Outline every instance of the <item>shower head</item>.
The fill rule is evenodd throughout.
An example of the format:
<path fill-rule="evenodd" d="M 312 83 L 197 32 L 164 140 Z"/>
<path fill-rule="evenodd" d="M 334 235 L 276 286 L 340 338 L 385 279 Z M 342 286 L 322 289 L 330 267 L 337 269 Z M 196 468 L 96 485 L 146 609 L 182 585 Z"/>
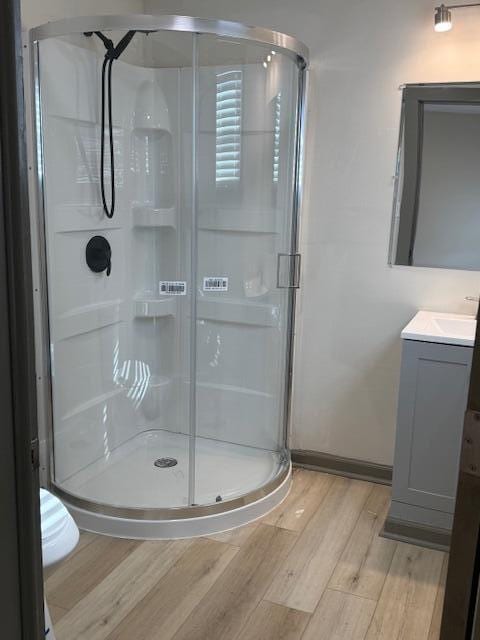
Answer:
<path fill-rule="evenodd" d="M 87 37 L 91 37 L 95 34 L 103 43 L 106 50 L 105 57 L 108 59 L 118 59 L 128 46 L 136 33 L 135 29 L 126 33 L 116 45 L 114 45 L 113 41 L 105 36 L 101 31 L 89 32 L 83 33 Z"/>

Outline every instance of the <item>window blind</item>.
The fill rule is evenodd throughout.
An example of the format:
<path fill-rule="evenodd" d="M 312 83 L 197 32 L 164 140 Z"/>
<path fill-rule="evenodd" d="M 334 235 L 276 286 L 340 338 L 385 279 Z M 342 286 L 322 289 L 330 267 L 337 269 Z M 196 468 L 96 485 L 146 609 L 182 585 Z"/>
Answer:
<path fill-rule="evenodd" d="M 240 181 L 241 157 L 241 130 L 242 108 L 242 70 L 233 70 L 217 74 L 216 87 L 216 184 Z"/>
<path fill-rule="evenodd" d="M 274 134 L 273 157 L 273 182 L 277 184 L 279 179 L 280 157 L 280 141 L 281 119 L 281 91 L 275 96 L 274 105 Z"/>

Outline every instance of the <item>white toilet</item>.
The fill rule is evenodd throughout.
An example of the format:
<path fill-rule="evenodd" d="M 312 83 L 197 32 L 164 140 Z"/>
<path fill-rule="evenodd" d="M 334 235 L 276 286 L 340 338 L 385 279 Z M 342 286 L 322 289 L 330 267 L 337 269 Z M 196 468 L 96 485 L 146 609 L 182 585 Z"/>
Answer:
<path fill-rule="evenodd" d="M 40 500 L 43 568 L 48 567 L 60 561 L 70 554 L 77 545 L 79 538 L 79 530 L 72 517 L 60 500 L 45 489 L 40 489 Z M 56 640 L 46 600 L 44 604 L 45 626 L 45 637 L 49 640 Z"/>

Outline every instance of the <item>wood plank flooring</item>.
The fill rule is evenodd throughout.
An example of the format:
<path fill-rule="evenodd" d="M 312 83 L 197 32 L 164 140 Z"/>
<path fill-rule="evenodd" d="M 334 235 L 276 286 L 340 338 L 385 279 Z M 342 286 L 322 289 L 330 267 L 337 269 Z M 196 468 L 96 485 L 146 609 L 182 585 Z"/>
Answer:
<path fill-rule="evenodd" d="M 260 521 L 234 531 L 191 540 L 146 542 L 115 539 L 82 533 L 80 545 L 68 559 L 46 574 L 45 590 L 58 640 L 438 640 L 448 559 L 444 553 L 380 538 L 379 534 L 388 509 L 390 492 L 387 487 L 296 468 L 292 490 L 282 505 Z"/>

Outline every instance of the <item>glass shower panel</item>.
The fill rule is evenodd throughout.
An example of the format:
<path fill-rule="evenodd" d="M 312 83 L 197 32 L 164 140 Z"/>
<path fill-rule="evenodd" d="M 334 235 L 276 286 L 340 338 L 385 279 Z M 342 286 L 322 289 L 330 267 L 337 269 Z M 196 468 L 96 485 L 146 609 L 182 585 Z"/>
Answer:
<path fill-rule="evenodd" d="M 113 68 L 112 88 L 114 172 L 107 155 L 104 174 L 108 202 L 112 178 L 116 189 L 116 207 L 112 220 L 103 211 L 100 189 L 100 139 L 104 132 L 108 151 L 108 130 L 101 132 L 101 67 L 106 50 L 97 35 L 43 39 L 38 45 L 40 108 L 37 115 L 42 135 L 46 265 L 48 278 L 49 328 L 52 369 L 52 400 L 55 485 L 77 498 L 118 507 L 146 508 L 175 507 L 188 505 L 190 438 L 190 300 L 188 247 L 191 240 L 192 110 L 192 35 L 166 32 L 137 33 Z M 87 259 L 87 246 L 94 237 L 98 260 L 111 253 L 111 268 L 95 272 Z M 126 32 L 106 32 L 116 44 Z"/>
<path fill-rule="evenodd" d="M 232 499 L 262 487 L 278 474 L 279 466 L 285 463 L 285 406 L 290 312 L 293 298 L 288 281 L 277 282 L 289 263 L 292 244 L 292 219 L 297 100 L 299 72 L 296 62 L 275 49 L 254 43 L 201 35 L 198 39 L 197 98 L 197 213 L 196 434 L 195 503 L 206 504 Z"/>

